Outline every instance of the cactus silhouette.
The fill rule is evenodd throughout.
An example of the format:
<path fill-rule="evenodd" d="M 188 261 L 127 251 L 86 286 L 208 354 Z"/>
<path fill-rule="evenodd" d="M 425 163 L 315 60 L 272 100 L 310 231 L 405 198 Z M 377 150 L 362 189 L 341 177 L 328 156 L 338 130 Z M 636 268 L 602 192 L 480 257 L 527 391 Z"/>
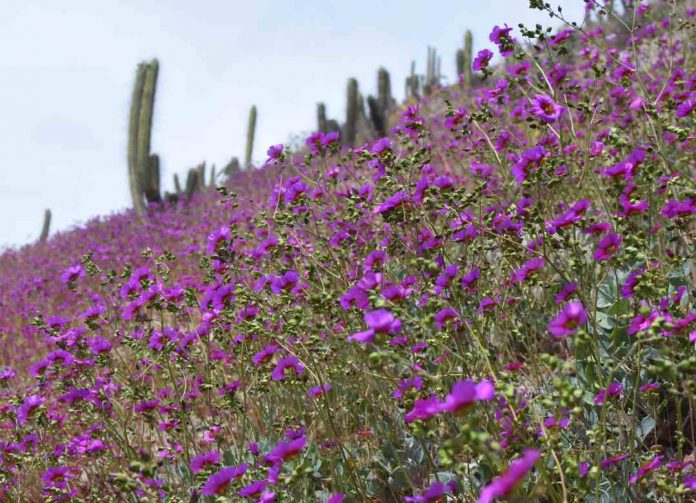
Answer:
<path fill-rule="evenodd" d="M 227 165 L 222 170 L 225 176 L 229 177 L 241 171 L 241 168 L 239 160 L 237 157 L 233 157 Z"/>
<path fill-rule="evenodd" d="M 145 202 L 144 197 L 150 202 L 160 201 L 159 158 L 150 154 L 152 127 L 157 80 L 159 69 L 159 62 L 155 59 L 148 63 L 140 63 L 137 68 L 130 109 L 128 141 L 128 163 L 129 185 L 133 206 L 138 213 L 142 213 L 145 209 Z"/>
<path fill-rule="evenodd" d="M 199 175 L 200 172 L 197 166 L 189 169 L 186 180 L 184 193 L 189 200 L 195 192 L 199 189 L 200 184 Z"/>
<path fill-rule="evenodd" d="M 254 139 L 257 116 L 257 110 L 255 104 L 250 111 L 248 124 L 246 145 L 245 166 L 244 164 L 245 169 L 249 169 L 251 166 L 251 160 L 252 156 Z"/>
<path fill-rule="evenodd" d="M 217 179 L 216 167 L 214 163 L 211 167 L 211 172 L 209 182 L 209 186 L 211 187 L 215 187 L 216 185 L 216 177 Z"/>
<path fill-rule="evenodd" d="M 39 242 L 44 242 L 47 240 L 50 230 L 51 217 L 51 213 L 50 209 L 46 209 L 44 215 L 42 230 L 39 238 Z"/>
<path fill-rule="evenodd" d="M 176 194 L 180 194 L 182 190 L 179 178 L 177 174 L 174 174 L 173 177 Z"/>
<path fill-rule="evenodd" d="M 145 177 L 144 192 L 147 202 L 161 202 L 160 187 L 160 164 L 159 157 L 156 153 L 149 156 L 148 163 L 148 168 L 144 174 Z"/>
<path fill-rule="evenodd" d="M 458 74 L 462 76 L 462 82 L 465 87 L 469 87 L 472 83 L 472 76 L 473 68 L 472 70 L 473 58 L 473 36 L 471 31 L 467 30 L 465 33 L 464 42 L 464 47 L 462 57 L 462 72 Z"/>
<path fill-rule="evenodd" d="M 359 102 L 358 83 L 356 79 L 352 78 L 348 80 L 347 90 L 346 113 L 346 121 L 344 129 L 344 141 L 346 145 L 352 146 L 355 144 L 357 131 L 357 125 L 359 114 L 358 105 L 359 107 Z"/>
<path fill-rule="evenodd" d="M 387 121 L 389 111 L 393 106 L 395 102 L 391 95 L 391 90 L 390 75 L 386 69 L 380 68 L 378 72 L 377 84 L 378 92 L 377 98 L 369 96 L 367 100 L 373 126 L 377 134 L 385 137 L 389 129 Z"/>
<path fill-rule="evenodd" d="M 328 132 L 328 125 L 326 115 L 326 108 L 324 103 L 317 103 L 317 130 L 325 133 Z"/>
<path fill-rule="evenodd" d="M 416 66 L 416 62 L 412 60 L 411 65 L 410 73 L 406 80 L 406 89 L 405 96 L 408 98 L 414 98 L 418 99 L 419 95 L 419 86 L 420 80 L 415 70 Z"/>

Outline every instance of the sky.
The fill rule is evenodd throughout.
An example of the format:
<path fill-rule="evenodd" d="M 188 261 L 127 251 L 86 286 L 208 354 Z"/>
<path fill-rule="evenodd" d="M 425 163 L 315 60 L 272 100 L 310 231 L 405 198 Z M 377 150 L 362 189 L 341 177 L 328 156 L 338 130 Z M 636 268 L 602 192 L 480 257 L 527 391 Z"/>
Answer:
<path fill-rule="evenodd" d="M 358 79 L 362 94 L 376 93 L 376 71 L 381 65 L 390 71 L 393 95 L 403 99 L 405 78 L 414 59 L 418 73 L 424 72 L 428 45 L 438 48 L 446 81 L 455 81 L 455 51 L 462 46 L 466 28 L 474 33 L 474 49 L 493 48 L 487 37 L 494 24 L 559 26 L 545 14 L 528 9 L 528 0 L 252 0 L 61 0 L 0 0 L 0 248 L 21 246 L 37 239 L 46 207 L 53 212 L 52 232 L 71 228 L 95 216 L 121 211 L 130 206 L 126 158 L 129 104 L 137 63 L 157 57 L 160 63 L 151 150 L 161 156 L 162 190 L 173 190 L 173 173 L 185 178 L 187 169 L 203 161 L 222 167 L 233 155 L 243 159 L 249 108 L 256 104 L 258 113 L 253 159 L 261 163 L 269 145 L 301 139 L 316 128 L 316 103 L 326 102 L 328 118 L 344 120 L 346 83 L 351 76 Z M 570 20 L 582 21 L 583 0 L 555 0 Z"/>

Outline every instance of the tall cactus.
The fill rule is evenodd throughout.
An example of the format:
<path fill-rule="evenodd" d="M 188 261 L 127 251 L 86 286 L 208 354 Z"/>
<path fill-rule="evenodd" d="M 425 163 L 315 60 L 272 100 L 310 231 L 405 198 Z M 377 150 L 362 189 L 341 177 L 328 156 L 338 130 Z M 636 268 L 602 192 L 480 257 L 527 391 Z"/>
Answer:
<path fill-rule="evenodd" d="M 359 114 L 358 108 L 359 104 L 358 81 L 354 78 L 350 78 L 348 82 L 347 91 L 346 114 L 346 120 L 344 132 L 344 140 L 346 145 L 352 146 L 355 144 L 357 131 L 357 125 Z"/>
<path fill-rule="evenodd" d="M 229 162 L 223 169 L 223 173 L 228 177 L 236 174 L 241 171 L 241 168 L 239 160 L 237 157 L 233 157 Z"/>
<path fill-rule="evenodd" d="M 415 73 L 416 62 L 412 60 L 411 64 L 410 75 L 406 79 L 406 90 L 405 94 L 407 98 L 419 98 L 419 84 L 420 80 L 418 75 Z"/>
<path fill-rule="evenodd" d="M 186 179 L 184 193 L 189 200 L 195 192 L 200 188 L 200 182 L 199 175 L 200 171 L 197 166 L 189 169 Z"/>
<path fill-rule="evenodd" d="M 128 163 L 129 185 L 133 205 L 138 213 L 144 211 L 144 205 L 142 198 L 141 184 L 139 178 L 137 149 L 138 141 L 138 128 L 143 89 L 147 70 L 147 63 L 140 63 L 137 68 L 135 81 L 131 101 L 129 121 L 128 148 Z"/>
<path fill-rule="evenodd" d="M 461 79 L 464 73 L 465 57 L 463 49 L 457 49 L 455 59 L 456 73 L 457 79 Z"/>
<path fill-rule="evenodd" d="M 245 165 L 245 169 L 249 169 L 251 167 L 251 163 L 252 155 L 257 116 L 257 110 L 255 104 L 250 111 L 248 124 L 246 146 Z"/>
<path fill-rule="evenodd" d="M 182 190 L 179 177 L 178 178 L 178 174 L 175 173 L 173 176 L 174 183 L 176 194 L 180 194 L 182 191 Z"/>
<path fill-rule="evenodd" d="M 391 94 L 391 86 L 390 75 L 388 71 L 384 68 L 380 67 L 378 71 L 378 99 L 380 106 L 386 110 L 387 108 L 391 107 L 394 102 L 394 100 Z"/>
<path fill-rule="evenodd" d="M 383 68 L 378 69 L 377 85 L 378 91 L 377 98 L 369 96 L 367 101 L 373 126 L 376 132 L 382 136 L 386 136 L 388 129 L 387 119 L 389 111 L 392 107 L 394 103 L 391 93 L 390 77 L 388 71 Z"/>
<path fill-rule="evenodd" d="M 211 167 L 211 172 L 209 182 L 209 186 L 212 187 L 216 187 L 217 179 L 217 173 L 216 166 L 214 163 Z"/>
<path fill-rule="evenodd" d="M 150 153 L 152 128 L 157 78 L 159 70 L 159 62 L 155 59 L 148 63 L 140 63 L 137 68 L 130 109 L 128 143 L 128 162 L 129 184 L 133 206 L 138 213 L 142 213 L 145 209 L 144 195 L 149 202 L 160 201 L 159 158 Z"/>
<path fill-rule="evenodd" d="M 144 174 L 146 178 L 144 181 L 144 192 L 147 202 L 161 202 L 160 185 L 160 162 L 158 154 L 151 154 L 148 159 L 148 168 Z"/>
<path fill-rule="evenodd" d="M 51 213 L 50 209 L 46 209 L 44 215 L 42 230 L 39 238 L 39 242 L 43 243 L 47 240 L 50 230 L 51 217 Z"/>
<path fill-rule="evenodd" d="M 472 67 L 473 61 L 473 35 L 471 30 L 466 30 L 464 40 L 463 59 L 462 63 L 463 67 L 462 76 L 463 74 L 462 81 L 465 87 L 469 87 L 472 83 L 472 79 L 473 71 Z"/>
<path fill-rule="evenodd" d="M 317 103 L 317 128 L 319 132 L 328 133 L 328 125 L 326 115 L 326 108 L 324 103 Z"/>

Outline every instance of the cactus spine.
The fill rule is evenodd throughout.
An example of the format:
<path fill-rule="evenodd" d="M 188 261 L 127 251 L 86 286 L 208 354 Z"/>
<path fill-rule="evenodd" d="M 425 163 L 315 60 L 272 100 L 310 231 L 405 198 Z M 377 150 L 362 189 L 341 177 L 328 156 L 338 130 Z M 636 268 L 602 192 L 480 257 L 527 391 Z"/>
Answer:
<path fill-rule="evenodd" d="M 50 209 L 46 209 L 44 215 L 42 230 L 39 238 L 39 242 L 44 242 L 47 240 L 50 230 L 51 217 L 51 213 Z"/>
<path fill-rule="evenodd" d="M 358 109 L 359 103 L 358 83 L 356 79 L 352 78 L 348 80 L 347 93 L 346 114 L 345 135 L 345 144 L 351 146 L 355 144 L 357 129 L 357 124 L 359 113 Z"/>
<path fill-rule="evenodd" d="M 159 157 L 150 153 L 152 127 L 157 80 L 159 68 L 159 62 L 155 59 L 148 63 L 140 63 L 137 68 L 130 109 L 128 143 L 128 162 L 129 184 L 133 206 L 138 213 L 142 213 L 145 209 L 144 197 L 150 202 L 160 201 L 159 162 Z"/>
<path fill-rule="evenodd" d="M 249 169 L 251 167 L 251 163 L 255 131 L 257 115 L 257 110 L 255 104 L 250 110 L 248 126 L 247 133 L 246 150 L 245 161 L 245 169 Z"/>

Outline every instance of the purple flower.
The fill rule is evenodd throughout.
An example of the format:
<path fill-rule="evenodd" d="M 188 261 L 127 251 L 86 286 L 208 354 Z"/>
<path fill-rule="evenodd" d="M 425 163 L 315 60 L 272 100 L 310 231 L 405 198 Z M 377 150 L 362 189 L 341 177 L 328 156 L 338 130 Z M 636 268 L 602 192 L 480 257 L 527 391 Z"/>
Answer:
<path fill-rule="evenodd" d="M 556 318 L 549 323 L 548 328 L 549 332 L 554 336 L 558 338 L 566 337 L 575 333 L 577 327 L 587 322 L 587 314 L 582 304 L 577 301 L 573 301 L 566 304 Z"/>
<path fill-rule="evenodd" d="M 381 204 L 375 211 L 377 213 L 388 213 L 393 210 L 397 208 L 401 207 L 410 201 L 410 197 L 407 191 L 402 190 L 395 193 Z"/>
<path fill-rule="evenodd" d="M 628 458 L 629 454 L 628 453 L 624 453 L 607 458 L 602 460 L 600 464 L 601 468 L 605 470 L 615 465 L 620 463 L 627 458 Z"/>
<path fill-rule="evenodd" d="M 292 369 L 298 374 L 302 374 L 305 368 L 299 361 L 299 359 L 295 356 L 288 356 L 279 360 L 271 375 L 273 380 L 279 381 L 285 379 L 285 369 Z"/>
<path fill-rule="evenodd" d="M 533 449 L 528 449 L 523 452 L 522 458 L 513 461 L 505 473 L 496 478 L 483 488 L 477 503 L 489 503 L 497 498 L 509 495 L 521 481 L 530 471 L 540 456 L 540 451 Z"/>
<path fill-rule="evenodd" d="M 343 503 L 345 496 L 343 493 L 336 493 L 330 496 L 329 496 L 325 502 L 326 503 Z"/>
<path fill-rule="evenodd" d="M 476 289 L 475 285 L 480 278 L 480 269 L 477 267 L 473 267 L 470 271 L 461 278 L 461 285 L 462 289 L 470 291 L 475 291 Z"/>
<path fill-rule="evenodd" d="M 270 344 L 265 346 L 262 350 L 255 353 L 252 357 L 252 361 L 254 365 L 258 367 L 261 363 L 268 359 L 276 352 L 281 348 L 276 344 Z"/>
<path fill-rule="evenodd" d="M 317 397 L 327 392 L 331 389 L 331 384 L 327 383 L 323 385 L 310 388 L 308 392 L 309 396 L 316 398 Z"/>
<path fill-rule="evenodd" d="M 41 479 L 46 489 L 52 489 L 65 490 L 67 487 L 67 483 L 72 477 L 71 471 L 70 467 L 60 466 L 48 468 L 42 475 Z"/>
<path fill-rule="evenodd" d="M 14 378 L 16 376 L 16 372 L 13 368 L 9 367 L 0 367 L 0 381 L 7 381 Z"/>
<path fill-rule="evenodd" d="M 248 466 L 247 464 L 243 464 L 238 467 L 227 467 L 222 469 L 216 473 L 212 474 L 208 479 L 201 490 L 201 494 L 205 496 L 211 496 L 224 494 L 232 480 L 241 477 L 247 470 Z"/>
<path fill-rule="evenodd" d="M 404 502 L 419 503 L 424 503 L 436 501 L 440 500 L 446 493 L 450 492 L 450 487 L 440 482 L 436 481 L 427 489 L 420 495 L 412 497 L 405 497 Z"/>
<path fill-rule="evenodd" d="M 489 36 L 489 40 L 498 46 L 501 56 L 506 57 L 512 54 L 514 49 L 514 39 L 510 35 L 512 28 L 505 25 L 504 29 L 496 25 L 493 29 Z"/>
<path fill-rule="evenodd" d="M 513 166 L 511 170 L 512 176 L 515 178 L 517 185 L 521 185 L 527 178 L 531 174 L 541 165 L 541 163 L 548 153 L 543 145 L 539 145 L 527 150 L 526 150 Z"/>
<path fill-rule="evenodd" d="M 696 108 L 696 96 L 692 96 L 692 97 L 679 104 L 676 111 L 676 117 L 680 118 L 684 118 L 691 114 Z"/>
<path fill-rule="evenodd" d="M 447 321 L 451 320 L 455 320 L 459 318 L 458 313 L 454 309 L 450 307 L 446 307 L 436 313 L 434 319 L 436 328 L 442 329 Z"/>
<path fill-rule="evenodd" d="M 281 159 L 283 152 L 284 146 L 281 144 L 277 144 L 269 147 L 267 151 L 268 158 L 267 163 L 274 163 Z"/>
<path fill-rule="evenodd" d="M 390 150 L 391 146 L 391 141 L 387 136 L 376 141 L 372 146 L 370 153 L 380 156 L 384 153 Z"/>
<path fill-rule="evenodd" d="M 636 289 L 639 284 L 641 277 L 645 271 L 645 269 L 641 268 L 636 270 L 632 271 L 628 274 L 624 283 L 621 287 L 620 292 L 623 298 L 630 298 L 634 296 Z"/>
<path fill-rule="evenodd" d="M 562 285 L 563 286 L 555 298 L 555 303 L 559 304 L 563 302 L 573 295 L 577 290 L 578 285 L 574 282 L 573 282 Z"/>
<path fill-rule="evenodd" d="M 405 414 L 404 419 L 407 424 L 417 420 L 422 420 L 424 421 L 440 413 L 441 409 L 441 402 L 435 395 L 424 399 L 418 399 L 415 401 L 411 411 Z"/>
<path fill-rule="evenodd" d="M 190 468 L 192 472 L 196 473 L 201 471 L 208 466 L 212 466 L 220 464 L 221 459 L 221 454 L 217 451 L 209 451 L 211 452 L 203 453 L 193 457 L 190 462 Z"/>
<path fill-rule="evenodd" d="M 259 481 L 255 481 L 242 488 L 238 493 L 239 496 L 246 498 L 250 498 L 259 494 L 266 488 L 267 483 L 264 479 Z"/>
<path fill-rule="evenodd" d="M 45 402 L 45 398 L 38 395 L 31 395 L 24 400 L 24 401 L 16 410 L 16 414 L 17 420 L 20 425 L 24 425 L 33 412 Z"/>
<path fill-rule="evenodd" d="M 488 69 L 489 63 L 493 56 L 493 52 L 488 49 L 484 49 L 479 51 L 473 62 L 472 67 L 474 71 L 480 71 Z"/>
<path fill-rule="evenodd" d="M 206 252 L 210 255 L 215 254 L 217 251 L 218 245 L 223 242 L 231 240 L 231 232 L 229 226 L 218 228 L 207 237 L 207 243 Z"/>
<path fill-rule="evenodd" d="M 635 474 L 630 477 L 629 482 L 631 484 L 635 484 L 639 480 L 652 471 L 660 467 L 664 458 L 664 455 L 657 455 L 652 459 L 642 464 Z"/>
<path fill-rule="evenodd" d="M 289 460 L 298 455 L 305 447 L 307 443 L 307 439 L 303 436 L 289 442 L 280 441 L 276 447 L 271 450 L 265 458 L 267 462 L 278 463 Z"/>
<path fill-rule="evenodd" d="M 601 239 L 595 252 L 594 257 L 597 261 L 604 261 L 609 259 L 614 256 L 621 244 L 621 238 L 615 233 L 611 232 Z"/>
<path fill-rule="evenodd" d="M 598 392 L 594 398 L 595 404 L 599 405 L 603 403 L 610 398 L 615 397 L 620 395 L 624 388 L 622 384 L 617 381 L 612 381 L 606 389 L 602 389 Z"/>
<path fill-rule="evenodd" d="M 494 395 L 494 386 L 492 382 L 487 380 L 475 383 L 470 379 L 458 381 L 452 388 L 450 394 L 447 395 L 444 402 L 440 405 L 440 410 L 454 413 L 462 411 L 472 405 L 477 401 L 487 401 L 493 399 Z"/>
<path fill-rule="evenodd" d="M 532 99 L 532 113 L 543 122 L 549 124 L 555 122 L 559 117 L 563 108 L 552 100 L 550 96 L 539 94 Z"/>
<path fill-rule="evenodd" d="M 79 278 L 85 278 L 85 272 L 82 266 L 78 264 L 79 265 L 74 265 L 67 268 L 65 272 L 61 276 L 61 282 L 68 284 L 75 282 Z"/>
<path fill-rule="evenodd" d="M 369 326 L 368 330 L 356 333 L 348 337 L 348 339 L 363 343 L 373 342 L 375 338 L 375 334 L 380 333 L 384 334 L 389 333 L 394 333 L 399 331 L 401 327 L 401 321 L 395 318 L 390 311 L 383 309 L 379 309 L 366 312 L 364 316 L 366 324 Z"/>

